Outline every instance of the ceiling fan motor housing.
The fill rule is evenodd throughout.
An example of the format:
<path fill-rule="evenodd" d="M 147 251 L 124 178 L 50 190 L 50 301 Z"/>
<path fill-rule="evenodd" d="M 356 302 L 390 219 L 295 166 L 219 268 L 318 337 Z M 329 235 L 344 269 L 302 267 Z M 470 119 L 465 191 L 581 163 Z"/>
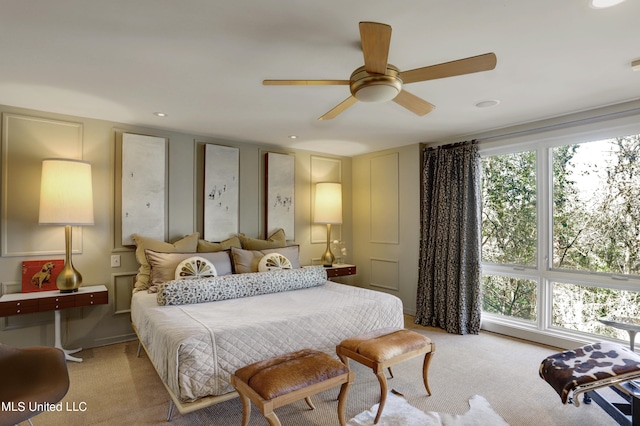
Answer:
<path fill-rule="evenodd" d="M 364 66 L 357 69 L 353 72 L 350 78 L 350 90 L 352 95 L 361 102 L 385 102 L 393 99 L 402 91 L 402 81 L 399 76 L 400 70 L 391 64 L 387 64 L 387 69 L 385 74 L 368 73 Z"/>

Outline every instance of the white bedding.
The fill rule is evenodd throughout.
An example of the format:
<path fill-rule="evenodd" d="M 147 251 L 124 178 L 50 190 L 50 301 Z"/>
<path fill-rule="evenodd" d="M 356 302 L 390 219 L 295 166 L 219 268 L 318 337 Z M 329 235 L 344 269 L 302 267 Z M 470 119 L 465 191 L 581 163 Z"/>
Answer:
<path fill-rule="evenodd" d="M 220 395 L 233 391 L 229 381 L 230 374 L 248 364 L 305 348 L 317 349 L 335 356 L 335 346 L 342 340 L 360 333 L 384 327 L 404 327 L 402 301 L 393 295 L 327 281 L 324 285 L 311 288 L 215 302 L 175 306 L 161 306 L 157 304 L 156 295 L 143 292 L 134 293 L 131 306 L 132 321 L 161 379 L 181 401 L 193 401 L 202 397 Z"/>

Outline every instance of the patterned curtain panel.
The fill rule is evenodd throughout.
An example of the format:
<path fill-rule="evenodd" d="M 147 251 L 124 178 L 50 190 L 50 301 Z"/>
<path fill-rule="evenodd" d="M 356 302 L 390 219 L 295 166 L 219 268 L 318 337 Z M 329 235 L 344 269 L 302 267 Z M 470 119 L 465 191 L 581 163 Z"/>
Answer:
<path fill-rule="evenodd" d="M 481 307 L 480 256 L 481 204 L 480 175 L 480 159 L 476 140 L 443 147 L 428 148 L 423 152 L 419 276 L 417 295 L 417 311 L 415 323 L 426 326 L 440 327 L 450 333 L 461 334 L 477 334 L 480 329 Z"/>

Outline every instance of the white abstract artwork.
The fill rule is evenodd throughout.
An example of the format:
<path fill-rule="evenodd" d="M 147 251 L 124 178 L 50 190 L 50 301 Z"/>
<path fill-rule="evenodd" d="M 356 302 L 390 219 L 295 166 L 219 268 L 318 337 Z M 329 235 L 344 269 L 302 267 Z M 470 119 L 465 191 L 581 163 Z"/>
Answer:
<path fill-rule="evenodd" d="M 209 144 L 205 144 L 204 193 L 204 239 L 209 241 L 218 242 L 226 239 L 238 233 L 239 229 L 239 149 L 231 147 Z"/>
<path fill-rule="evenodd" d="M 166 160 L 166 138 L 161 138 L 127 133 L 123 133 L 122 140 L 122 245 L 134 245 L 132 237 L 134 233 L 164 241 L 166 236 Z"/>
<path fill-rule="evenodd" d="M 266 153 L 267 175 L 267 204 L 266 208 L 267 236 L 280 228 L 284 229 L 287 240 L 294 240 L 295 222 L 294 195 L 295 185 L 295 157 L 291 155 L 272 153 Z"/>

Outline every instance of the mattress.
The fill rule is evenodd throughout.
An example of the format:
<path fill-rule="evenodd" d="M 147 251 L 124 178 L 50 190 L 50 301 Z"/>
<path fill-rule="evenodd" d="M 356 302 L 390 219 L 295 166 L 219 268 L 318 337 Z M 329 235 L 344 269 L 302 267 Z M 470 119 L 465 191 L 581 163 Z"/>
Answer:
<path fill-rule="evenodd" d="M 214 302 L 174 306 L 159 306 L 154 293 L 138 292 L 133 294 L 131 308 L 132 323 L 162 381 L 181 401 L 190 402 L 208 396 L 222 395 L 233 391 L 229 376 L 238 369 L 251 363 L 305 348 L 316 349 L 335 356 L 335 347 L 340 341 L 361 333 L 385 327 L 404 327 L 402 301 L 394 295 L 326 281 L 323 285 L 310 288 Z"/>

